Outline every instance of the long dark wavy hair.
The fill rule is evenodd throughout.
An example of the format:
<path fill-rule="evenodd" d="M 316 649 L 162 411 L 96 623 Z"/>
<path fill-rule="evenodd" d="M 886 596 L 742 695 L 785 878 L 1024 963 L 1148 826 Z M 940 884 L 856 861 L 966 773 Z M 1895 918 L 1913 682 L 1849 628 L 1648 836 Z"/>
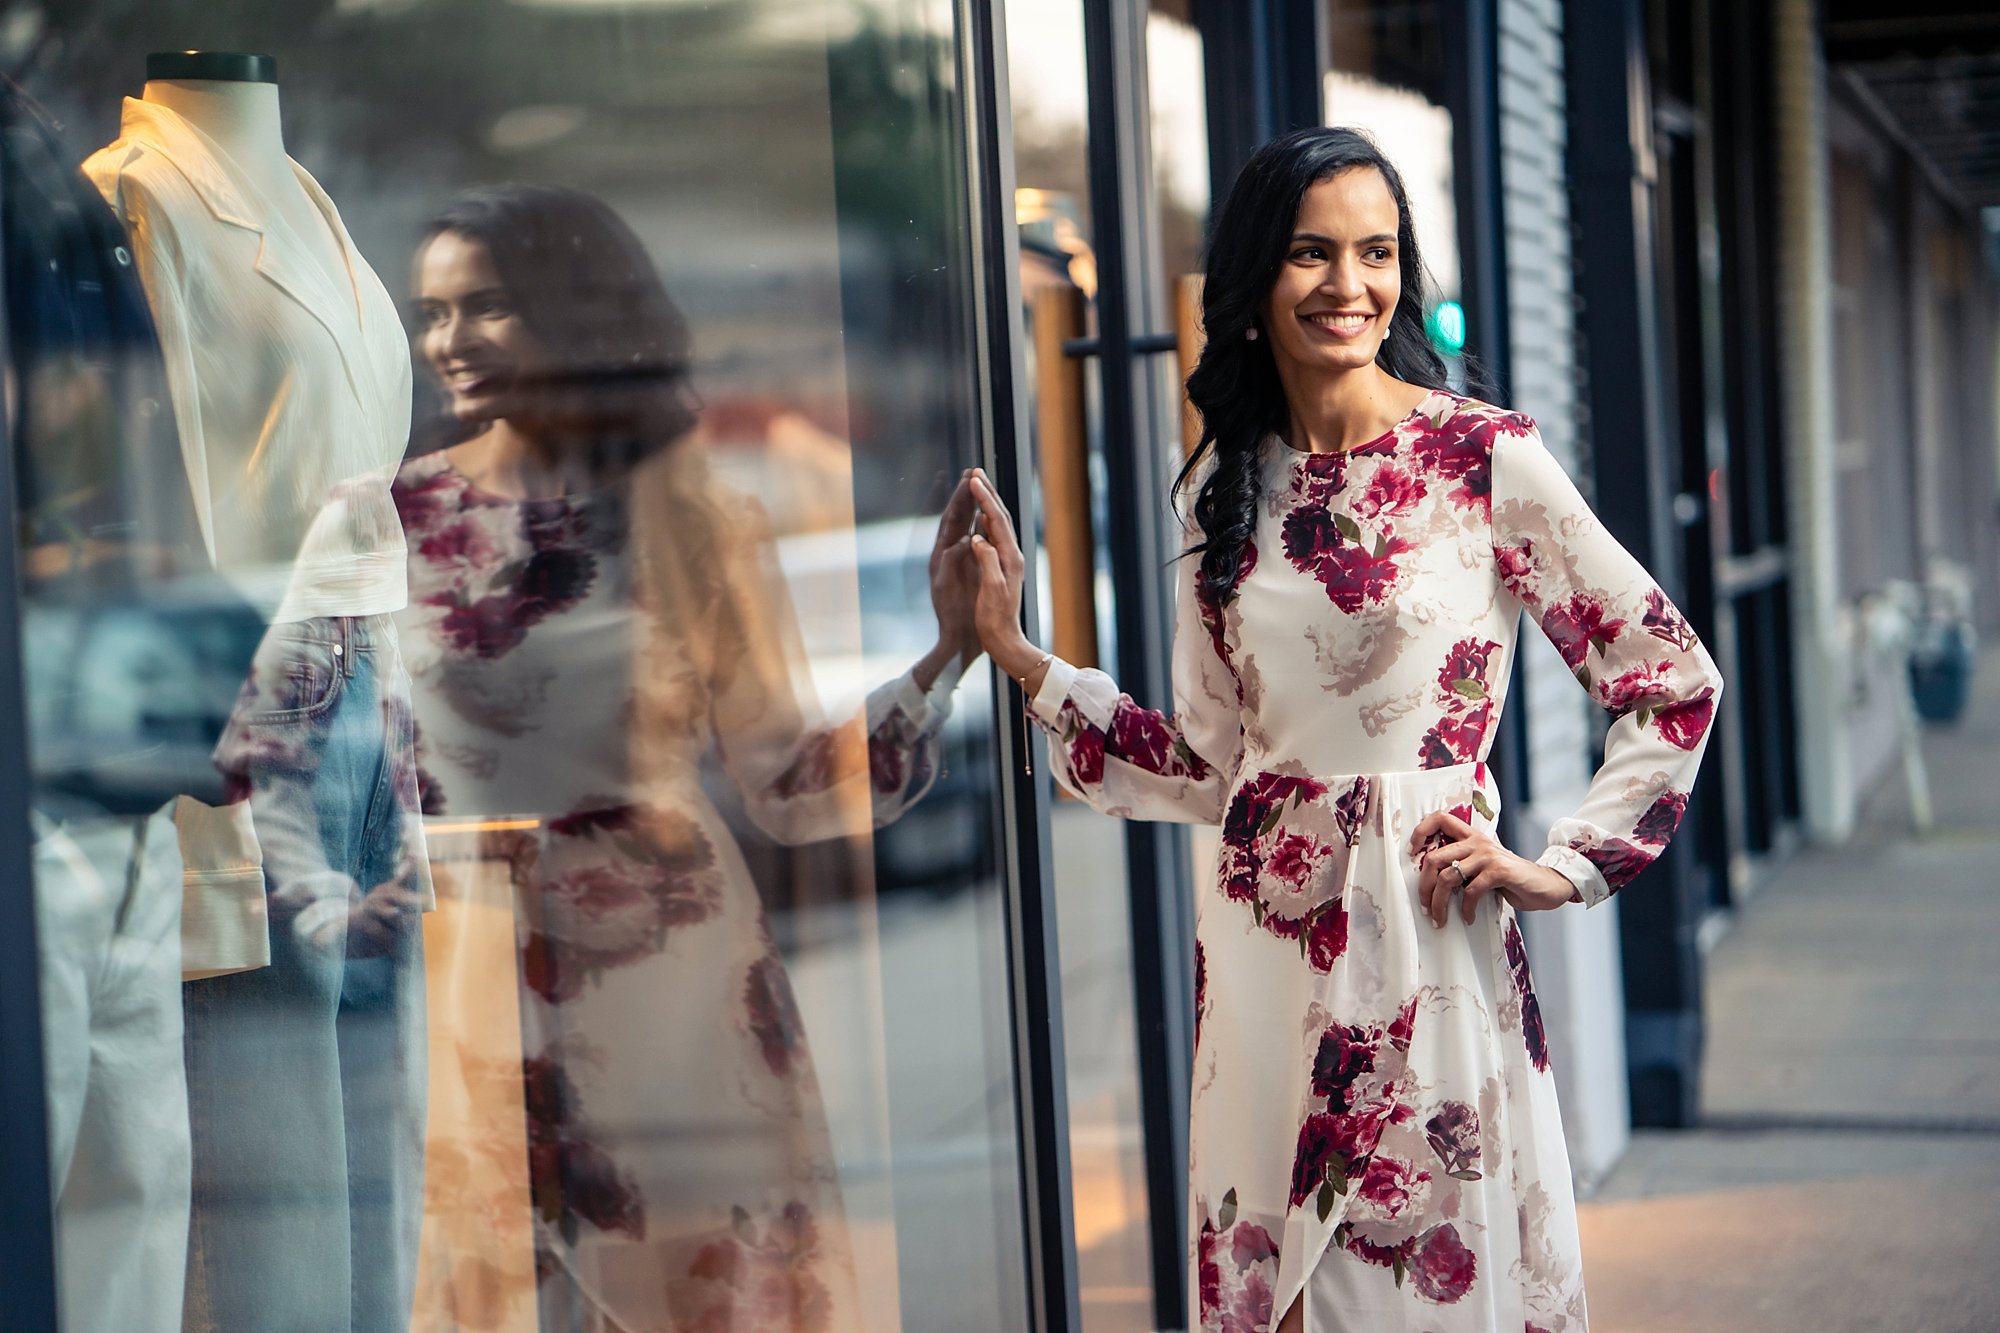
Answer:
<path fill-rule="evenodd" d="M 1351 169 L 1378 170 L 1397 204 L 1401 294 L 1376 360 L 1392 377 L 1433 390 L 1447 388 L 1446 368 L 1426 337 L 1424 319 L 1428 290 L 1405 188 L 1396 169 L 1368 135 L 1349 128 L 1309 128 L 1288 133 L 1261 146 L 1239 172 L 1216 218 L 1208 250 L 1203 293 L 1204 350 L 1187 383 L 1188 396 L 1202 419 L 1202 438 L 1173 484 L 1178 498 L 1211 454 L 1215 463 L 1190 507 L 1204 539 L 1183 553 L 1200 556 L 1198 592 L 1213 605 L 1229 597 L 1254 531 L 1259 500 L 1259 452 L 1264 439 L 1287 425 L 1290 413 L 1267 336 L 1248 340 L 1284 263 L 1304 196 L 1312 186 Z"/>
<path fill-rule="evenodd" d="M 423 228 L 422 244 L 448 232 L 483 244 L 509 300 L 545 350 L 545 363 L 518 385 L 529 394 L 538 413 L 587 427 L 593 472 L 613 476 L 690 432 L 696 420 L 690 380 L 691 339 L 686 321 L 667 293 L 641 240 L 607 204 L 584 191 L 552 185 L 500 184 L 469 189 L 446 202 Z M 455 422 L 439 422 L 435 428 L 441 444 L 454 443 L 469 433 Z"/>

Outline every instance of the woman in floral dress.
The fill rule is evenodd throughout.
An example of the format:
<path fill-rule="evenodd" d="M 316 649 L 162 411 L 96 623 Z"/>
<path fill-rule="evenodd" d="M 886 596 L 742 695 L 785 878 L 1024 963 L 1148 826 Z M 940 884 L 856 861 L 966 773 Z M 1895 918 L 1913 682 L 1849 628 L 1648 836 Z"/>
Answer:
<path fill-rule="evenodd" d="M 1222 825 L 1212 887 L 1197 896 L 1196 1035 L 1191 1142 L 1192 1320 L 1205 1331 L 1300 1333 L 1581 1333 L 1586 1321 L 1572 1188 L 1543 1031 L 1516 914 L 1605 901 L 1661 851 L 1683 814 L 1722 682 L 1682 615 L 1594 517 L 1527 418 L 1451 393 L 1424 335 L 1422 269 L 1401 179 L 1369 139 L 1349 130 L 1313 129 L 1273 141 L 1247 163 L 1217 220 L 1205 283 L 1205 351 L 1187 387 L 1205 430 L 1179 489 L 1193 499 L 1176 616 L 1173 717 L 1137 705 L 1106 676 L 1044 655 L 1018 628 L 1022 558 L 1007 515 L 981 473 L 974 480 L 984 531 L 968 540 L 980 561 L 979 633 L 995 661 L 1024 685 L 1061 783 L 1106 813 Z M 1588 799 L 1531 861 L 1498 843 L 1490 753 L 1525 608 L 1613 721 Z"/>
<path fill-rule="evenodd" d="M 507 185 L 460 196 L 435 219 L 416 263 L 418 351 L 443 388 L 462 442 L 406 463 L 393 489 L 411 550 L 411 609 L 400 621 L 415 705 L 418 762 L 440 912 L 430 931 L 433 1093 L 418 1327 L 593 1333 L 802 1333 L 859 1328 L 857 1293 L 825 1120 L 800 1014 L 743 856 L 699 782 L 704 755 L 715 754 L 750 818 L 779 842 L 863 838 L 921 796 L 937 771 L 937 736 L 961 665 L 978 651 L 971 625 L 970 489 L 963 483 L 945 513 L 933 565 L 939 645 L 844 726 L 816 722 L 796 625 L 759 511 L 713 482 L 692 444 L 686 333 L 638 240 L 601 202 L 571 190 Z"/>

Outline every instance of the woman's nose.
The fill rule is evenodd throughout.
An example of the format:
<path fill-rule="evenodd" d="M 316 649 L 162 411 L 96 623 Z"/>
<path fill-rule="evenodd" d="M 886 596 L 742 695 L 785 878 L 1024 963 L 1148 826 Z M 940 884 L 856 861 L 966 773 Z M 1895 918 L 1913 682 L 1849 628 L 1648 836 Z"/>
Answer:
<path fill-rule="evenodd" d="M 477 339 L 473 323 L 454 314 L 447 316 L 438 329 L 439 344 L 444 354 L 449 357 L 456 357 L 476 343 Z"/>
<path fill-rule="evenodd" d="M 1333 299 L 1340 300 L 1359 297 L 1364 290 L 1360 277 L 1361 269 L 1358 259 L 1349 256 L 1333 259 L 1327 266 L 1320 285 L 1322 290 Z"/>

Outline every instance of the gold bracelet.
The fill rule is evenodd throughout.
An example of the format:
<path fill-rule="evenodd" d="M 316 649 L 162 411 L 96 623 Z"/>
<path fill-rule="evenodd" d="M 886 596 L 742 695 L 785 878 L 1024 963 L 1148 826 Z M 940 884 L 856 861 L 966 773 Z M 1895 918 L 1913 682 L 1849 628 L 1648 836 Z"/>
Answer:
<path fill-rule="evenodd" d="M 1018 683 L 1024 692 L 1028 689 L 1028 679 L 1036 672 L 1051 663 L 1054 659 L 1053 653 L 1047 653 L 1029 669 L 1029 671 L 1016 678 Z"/>

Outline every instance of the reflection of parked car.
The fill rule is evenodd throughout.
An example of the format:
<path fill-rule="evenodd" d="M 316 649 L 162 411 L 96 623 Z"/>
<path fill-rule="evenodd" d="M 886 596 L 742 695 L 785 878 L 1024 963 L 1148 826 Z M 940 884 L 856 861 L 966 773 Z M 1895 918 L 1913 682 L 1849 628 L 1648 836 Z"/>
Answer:
<path fill-rule="evenodd" d="M 788 537 L 779 541 L 779 559 L 794 601 L 817 689 L 829 716 L 842 716 L 860 707 L 869 689 L 897 677 L 934 644 L 937 626 L 929 602 L 928 563 L 938 524 L 934 515 L 870 523 L 851 530 Z M 992 755 L 990 674 L 982 664 L 968 673 L 958 689 L 942 738 L 942 770 L 928 794 L 894 823 L 876 832 L 874 840 L 877 889 L 928 887 L 942 893 L 992 871 L 993 857 Z"/>
<path fill-rule="evenodd" d="M 37 806 L 52 817 L 149 812 L 180 793 L 214 803 L 221 799 L 221 779 L 210 757 L 264 629 L 260 617 L 214 578 L 204 578 L 149 589 L 147 595 L 57 603 L 24 597 L 23 649 Z"/>

